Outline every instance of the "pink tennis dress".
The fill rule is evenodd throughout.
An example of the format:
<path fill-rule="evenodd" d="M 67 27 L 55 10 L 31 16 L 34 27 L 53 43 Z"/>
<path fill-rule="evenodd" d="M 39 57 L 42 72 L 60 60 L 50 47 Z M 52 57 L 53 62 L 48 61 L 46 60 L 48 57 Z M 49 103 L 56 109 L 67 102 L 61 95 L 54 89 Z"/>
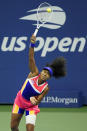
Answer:
<path fill-rule="evenodd" d="M 22 113 L 23 115 L 24 111 L 26 111 L 26 115 L 33 114 L 31 113 L 36 114 L 40 112 L 40 108 L 39 110 L 38 105 L 35 105 L 31 104 L 30 99 L 30 97 L 35 96 L 37 96 L 41 94 L 47 86 L 49 84 L 46 82 L 42 83 L 44 84 L 38 85 L 38 79 L 40 75 L 39 73 L 39 75 L 32 78 L 27 78 L 23 85 L 21 90 L 18 92 L 14 102 L 13 108 L 12 112 L 14 113 L 18 113 L 18 114 Z"/>

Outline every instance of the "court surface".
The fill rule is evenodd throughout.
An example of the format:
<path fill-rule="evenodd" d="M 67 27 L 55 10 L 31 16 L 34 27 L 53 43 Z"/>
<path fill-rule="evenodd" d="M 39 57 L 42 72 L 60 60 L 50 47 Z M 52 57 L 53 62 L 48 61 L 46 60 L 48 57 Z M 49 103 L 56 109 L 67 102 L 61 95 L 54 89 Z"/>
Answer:
<path fill-rule="evenodd" d="M 87 106 L 80 108 L 41 108 L 41 112 L 38 114 L 36 124 L 35 131 L 87 131 Z M 10 121 L 12 106 L 10 105 L 0 105 L 0 131 L 10 131 Z M 26 131 L 25 122 L 25 118 L 24 115 L 22 119 L 19 127 L 20 131 Z"/>

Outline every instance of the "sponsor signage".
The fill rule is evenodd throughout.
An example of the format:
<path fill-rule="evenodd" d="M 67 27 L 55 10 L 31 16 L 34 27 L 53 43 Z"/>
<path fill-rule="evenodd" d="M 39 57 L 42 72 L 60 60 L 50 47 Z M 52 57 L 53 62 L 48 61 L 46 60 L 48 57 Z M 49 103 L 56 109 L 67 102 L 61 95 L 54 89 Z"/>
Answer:
<path fill-rule="evenodd" d="M 58 92 L 52 91 L 54 92 L 50 91 L 48 95 L 44 97 L 40 105 L 40 107 L 67 107 L 65 108 L 70 107 L 81 107 L 82 105 L 82 99 L 81 92 L 75 91 L 76 90 L 72 91 L 56 91 Z"/>

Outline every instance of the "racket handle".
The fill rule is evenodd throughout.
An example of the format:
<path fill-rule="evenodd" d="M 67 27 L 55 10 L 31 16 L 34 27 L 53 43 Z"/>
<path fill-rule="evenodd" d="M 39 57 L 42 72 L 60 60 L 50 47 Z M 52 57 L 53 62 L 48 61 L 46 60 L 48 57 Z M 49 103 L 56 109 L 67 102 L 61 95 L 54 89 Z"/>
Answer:
<path fill-rule="evenodd" d="M 36 36 L 38 32 L 38 29 L 36 29 L 34 33 L 34 36 Z"/>

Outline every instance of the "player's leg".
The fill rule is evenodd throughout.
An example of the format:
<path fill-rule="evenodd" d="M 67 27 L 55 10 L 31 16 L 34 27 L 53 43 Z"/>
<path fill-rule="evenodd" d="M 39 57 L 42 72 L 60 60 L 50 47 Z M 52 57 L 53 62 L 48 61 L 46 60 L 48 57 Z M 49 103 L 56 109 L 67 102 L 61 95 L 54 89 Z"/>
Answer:
<path fill-rule="evenodd" d="M 34 131 L 34 125 L 32 124 L 27 124 L 26 126 L 26 130 L 29 131 Z"/>
<path fill-rule="evenodd" d="M 34 131 L 35 124 L 36 120 L 36 115 L 33 110 L 31 111 L 26 111 L 26 130 L 29 131 Z"/>
<path fill-rule="evenodd" d="M 19 124 L 23 114 L 16 114 L 12 113 L 11 118 L 11 131 L 19 131 L 18 128 Z"/>
<path fill-rule="evenodd" d="M 24 110 L 18 107 L 19 106 L 15 104 L 13 107 L 13 109 L 11 117 L 11 131 L 19 131 L 18 128 L 19 124 L 24 112 Z"/>

